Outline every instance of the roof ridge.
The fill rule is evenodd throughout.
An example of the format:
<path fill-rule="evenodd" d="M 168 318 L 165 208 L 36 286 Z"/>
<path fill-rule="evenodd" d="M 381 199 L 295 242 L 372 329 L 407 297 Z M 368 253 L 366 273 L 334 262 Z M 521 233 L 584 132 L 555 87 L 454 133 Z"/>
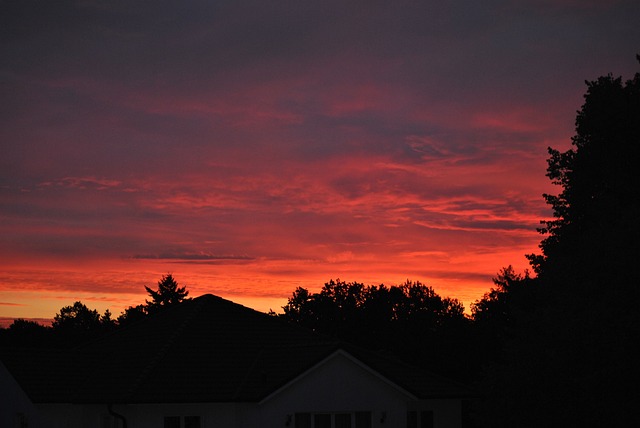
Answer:
<path fill-rule="evenodd" d="M 340 343 L 336 341 L 328 340 L 319 340 L 315 341 L 295 343 L 288 343 L 268 344 L 262 347 L 275 347 L 283 349 L 311 348 L 318 347 L 339 347 Z"/>
<path fill-rule="evenodd" d="M 123 395 L 126 400 L 132 397 L 135 391 L 158 363 L 166 354 L 171 347 L 175 342 L 179 335 L 185 330 L 187 326 L 195 317 L 200 311 L 207 299 L 194 299 L 189 302 L 194 302 L 195 306 L 193 310 L 187 315 L 183 321 L 174 331 L 169 337 L 165 343 L 142 370 L 139 375 L 130 385 Z"/>
<path fill-rule="evenodd" d="M 462 382 L 434 372 L 428 369 L 407 361 L 391 351 L 385 350 L 374 350 L 343 341 L 338 347 L 343 350 L 384 376 L 390 379 L 394 378 L 393 374 L 387 372 L 385 368 L 378 365 L 375 360 L 376 358 L 397 366 L 402 366 L 415 372 L 419 372 L 424 375 L 428 376 L 433 379 L 453 385 L 466 391 L 467 394 L 475 394 L 473 388 L 467 385 Z"/>

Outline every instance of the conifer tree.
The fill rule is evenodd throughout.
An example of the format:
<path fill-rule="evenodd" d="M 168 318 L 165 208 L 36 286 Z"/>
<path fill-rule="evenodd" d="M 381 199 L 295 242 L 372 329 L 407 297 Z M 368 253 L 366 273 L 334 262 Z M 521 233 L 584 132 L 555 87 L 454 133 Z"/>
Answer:
<path fill-rule="evenodd" d="M 189 293 L 184 286 L 181 288 L 171 274 L 167 274 L 162 277 L 158 284 L 157 290 L 153 290 L 145 285 L 146 292 L 151 296 L 151 301 L 146 300 L 146 308 L 148 313 L 152 313 L 157 310 L 179 303 L 187 299 Z"/>

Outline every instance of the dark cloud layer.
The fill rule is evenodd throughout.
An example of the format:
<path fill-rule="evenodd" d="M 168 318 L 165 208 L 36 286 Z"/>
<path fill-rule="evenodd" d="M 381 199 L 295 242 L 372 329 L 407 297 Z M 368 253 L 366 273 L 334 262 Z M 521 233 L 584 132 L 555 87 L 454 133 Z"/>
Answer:
<path fill-rule="evenodd" d="M 637 68 L 634 58 L 640 38 L 640 5 L 635 1 L 554 1 L 546 0 L 473 2 L 381 1 L 185 1 L 0 1 L 0 253 L 6 277 L 0 284 L 0 300 L 21 305 L 39 291 L 99 294 L 96 285 L 108 280 L 113 284 L 103 291 L 119 304 L 156 277 L 170 269 L 198 290 L 249 296 L 287 296 L 295 285 L 315 286 L 331 277 L 378 282 L 418 278 L 468 303 L 490 287 L 490 276 L 508 263 L 526 267 L 522 254 L 536 250 L 538 221 L 549 214 L 540 195 L 554 190 L 544 177 L 546 146 L 568 147 L 585 80 L 609 73 L 629 77 Z M 45 310 L 32 303 L 25 306 L 37 317 Z"/>

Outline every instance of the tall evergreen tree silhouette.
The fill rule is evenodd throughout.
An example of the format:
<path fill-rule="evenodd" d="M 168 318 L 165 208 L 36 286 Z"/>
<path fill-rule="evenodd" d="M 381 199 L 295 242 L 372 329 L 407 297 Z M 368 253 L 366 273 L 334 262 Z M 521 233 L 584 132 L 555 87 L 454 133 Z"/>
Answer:
<path fill-rule="evenodd" d="M 186 289 L 186 287 L 180 287 L 180 286 L 170 273 L 162 276 L 161 280 L 158 281 L 158 286 L 157 290 L 153 290 L 145 285 L 146 292 L 151 296 L 151 301 L 146 300 L 147 312 L 152 313 L 158 310 L 181 302 L 186 299 L 189 293 Z"/>

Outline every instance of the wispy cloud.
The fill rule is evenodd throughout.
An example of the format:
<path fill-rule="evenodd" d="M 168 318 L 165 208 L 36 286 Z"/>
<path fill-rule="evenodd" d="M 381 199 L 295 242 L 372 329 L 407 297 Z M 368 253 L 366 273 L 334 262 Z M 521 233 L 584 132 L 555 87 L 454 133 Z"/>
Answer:
<path fill-rule="evenodd" d="M 73 188 L 84 190 L 103 190 L 120 187 L 122 183 L 121 181 L 117 180 L 102 178 L 98 178 L 89 176 L 87 177 L 64 177 L 54 182 L 50 181 L 40 183 L 38 187 L 49 187 L 53 186 Z"/>
<path fill-rule="evenodd" d="M 134 255 L 133 258 L 136 259 L 164 260 L 183 261 L 225 261 L 229 260 L 233 261 L 254 260 L 252 257 L 239 255 L 218 255 L 203 253 L 177 253 L 163 253 L 152 255 Z"/>
<path fill-rule="evenodd" d="M 634 41 L 640 39 L 640 7 L 637 1 L 591 2 L 533 0 L 473 2 L 290 2 L 278 4 L 244 0 L 235 2 L 159 2 L 156 8 L 141 10 L 137 3 L 51 2 L 32 9 L 27 2 L 11 2 L 0 16 L 0 98 L 0 261 L 4 273 L 0 290 L 46 291 L 66 298 L 80 291 L 97 303 L 102 293 L 120 305 L 144 294 L 142 286 L 170 270 L 199 292 L 285 298 L 297 285 L 316 286 L 331 277 L 373 282 L 399 282 L 411 276 L 471 301 L 491 286 L 490 277 L 505 264 L 527 267 L 523 254 L 536 250 L 538 221 L 550 214 L 540 194 L 556 192 L 545 176 L 547 146 L 568 147 L 573 130 L 575 112 L 583 101 L 584 81 L 610 72 L 628 76 L 637 69 Z M 2 299 L 20 304 L 33 297 L 21 298 Z"/>

